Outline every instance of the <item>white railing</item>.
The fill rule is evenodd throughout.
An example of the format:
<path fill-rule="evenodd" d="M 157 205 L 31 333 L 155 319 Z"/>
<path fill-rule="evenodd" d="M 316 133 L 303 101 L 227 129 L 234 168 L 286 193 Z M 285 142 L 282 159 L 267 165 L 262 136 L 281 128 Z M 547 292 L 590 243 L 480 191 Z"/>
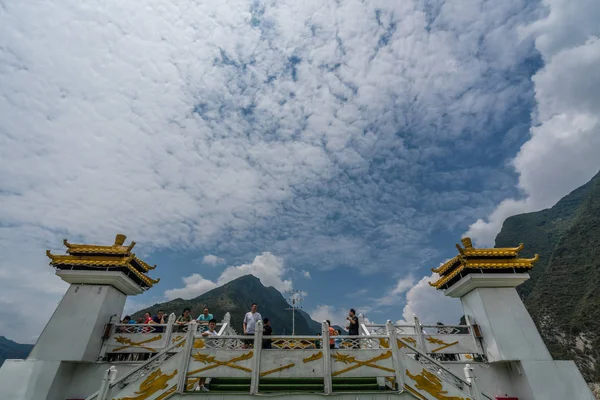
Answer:
<path fill-rule="evenodd" d="M 467 317 L 467 325 L 421 325 L 419 320 L 415 315 L 414 320 L 414 324 L 397 324 L 393 325 L 396 336 L 404 342 L 410 344 L 412 348 L 418 349 L 422 353 L 428 354 L 441 360 L 464 360 L 471 361 L 475 359 L 485 359 L 483 350 L 480 339 L 476 334 L 476 330 Z M 386 330 L 386 325 L 365 323 L 363 315 L 359 315 L 360 334 L 365 335 L 370 335 L 385 334 Z M 378 343 L 371 341 L 370 346 L 378 346 Z"/>
<path fill-rule="evenodd" d="M 160 398 L 166 398 L 173 393 L 183 393 L 194 389 L 201 378 L 248 378 L 248 394 L 258 394 L 261 379 L 294 378 L 309 377 L 323 379 L 323 394 L 332 394 L 336 378 L 371 377 L 397 391 L 409 391 L 428 399 L 434 399 L 437 394 L 444 393 L 450 398 L 470 398 L 474 400 L 483 400 L 471 368 L 467 365 L 465 369 L 466 379 L 458 376 L 415 346 L 404 340 L 390 320 L 385 326 L 385 332 L 371 333 L 365 323 L 366 335 L 329 337 L 328 325 L 323 322 L 321 336 L 262 336 L 262 321 L 259 320 L 255 336 L 237 335 L 229 325 L 223 325 L 216 336 L 204 336 L 196 331 L 196 322 L 192 323 L 182 342 L 182 349 L 177 353 L 172 352 L 177 342 L 164 349 L 153 359 L 113 383 L 108 383 L 108 377 L 103 383 L 101 397 L 97 393 L 87 399 L 99 400 L 134 397 L 145 391 Z M 330 339 L 339 339 L 347 345 L 331 349 Z M 267 344 L 269 348 L 263 349 L 263 344 Z"/>
<path fill-rule="evenodd" d="M 157 353 L 168 347 L 174 352 L 182 351 L 183 345 L 170 346 L 176 343 L 182 341 L 190 328 L 190 324 L 184 325 L 175 324 L 176 318 L 175 314 L 169 315 L 168 324 L 113 324 L 110 329 L 102 347 L 100 358 L 110 361 L 138 361 L 146 359 L 153 354 Z M 229 332 L 233 331 L 230 323 L 230 314 L 226 313 L 223 321 L 217 324 L 217 330 L 220 332 Z M 198 332 L 202 332 L 208 328 L 208 323 L 198 323 L 193 325 L 194 333 Z"/>

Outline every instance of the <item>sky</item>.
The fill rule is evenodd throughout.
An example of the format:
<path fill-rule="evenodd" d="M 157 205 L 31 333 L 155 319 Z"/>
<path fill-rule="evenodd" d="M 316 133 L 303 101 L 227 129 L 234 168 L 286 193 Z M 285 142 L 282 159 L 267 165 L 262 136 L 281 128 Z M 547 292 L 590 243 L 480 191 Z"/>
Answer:
<path fill-rule="evenodd" d="M 600 3 L 595 0 L 463 0 L 459 1 L 425 0 L 247 1 L 157 0 L 88 2 L 0 0 L 0 329 L 0 334 L 20 342 L 34 342 L 67 288 L 53 273 L 44 250 L 63 252 L 62 238 L 75 243 L 111 244 L 118 232 L 137 242 L 136 255 L 159 267 L 150 274 L 162 281 L 145 294 L 127 299 L 126 312 L 178 297 L 192 298 L 249 272 L 271 287 L 303 291 L 303 309 L 317 319 L 340 323 L 351 306 L 374 322 L 420 319 L 425 323 L 456 323 L 461 315 L 460 304 L 429 287 L 431 269 L 456 254 L 454 244 L 467 234 L 480 246 L 492 246 L 506 216 L 547 208 L 592 177 L 600 168 Z"/>

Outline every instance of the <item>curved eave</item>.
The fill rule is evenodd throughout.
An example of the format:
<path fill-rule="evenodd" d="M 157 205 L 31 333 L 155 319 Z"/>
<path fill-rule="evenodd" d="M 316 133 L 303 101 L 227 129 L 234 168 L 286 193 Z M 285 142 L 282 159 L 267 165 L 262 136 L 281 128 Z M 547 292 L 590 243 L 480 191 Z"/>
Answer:
<path fill-rule="evenodd" d="M 437 281 L 433 283 L 429 282 L 429 285 L 434 287 L 437 289 L 439 289 L 462 271 L 465 269 L 464 265 L 460 265 L 460 267 L 456 268 L 453 272 L 441 278 Z"/>
<path fill-rule="evenodd" d="M 156 265 L 152 266 L 148 264 L 134 255 L 133 259 L 140 267 L 146 271 L 153 270 L 156 268 Z"/>
<path fill-rule="evenodd" d="M 492 259 L 470 260 L 465 260 L 464 264 L 466 268 L 492 269 L 505 268 L 533 268 L 533 264 L 539 260 L 539 255 L 536 254 L 534 258 L 522 258 L 502 259 L 496 260 Z"/>
<path fill-rule="evenodd" d="M 432 272 L 440 274 L 440 275 L 445 273 L 446 272 L 454 266 L 461 261 L 460 256 L 455 256 L 455 257 L 451 259 L 439 267 L 437 268 L 432 268 L 431 270 Z"/>
<path fill-rule="evenodd" d="M 153 279 L 139 271 L 137 269 L 131 262 L 133 260 L 133 256 L 116 260 L 87 260 L 68 255 L 52 255 L 48 249 L 46 253 L 51 260 L 50 264 L 56 267 L 59 266 L 82 266 L 92 268 L 126 268 L 137 276 L 145 284 L 149 287 L 151 287 L 160 281 L 160 279 Z"/>

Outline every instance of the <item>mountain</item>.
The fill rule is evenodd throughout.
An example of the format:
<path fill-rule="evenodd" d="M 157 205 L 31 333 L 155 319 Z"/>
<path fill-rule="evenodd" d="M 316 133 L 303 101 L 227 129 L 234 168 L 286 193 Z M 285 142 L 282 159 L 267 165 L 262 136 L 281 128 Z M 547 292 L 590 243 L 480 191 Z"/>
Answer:
<path fill-rule="evenodd" d="M 540 254 L 540 260 L 531 272 L 531 279 L 517 289 L 540 331 L 553 357 L 560 359 L 574 359 L 588 381 L 600 382 L 600 172 L 589 182 L 566 196 L 550 209 L 514 216 L 507 219 L 496 239 L 496 247 L 508 247 L 520 242 L 526 244 L 522 256 L 531 256 L 535 253 Z"/>
<path fill-rule="evenodd" d="M 163 303 L 157 304 L 139 311 L 131 316 L 135 318 L 143 316 L 144 312 L 150 312 L 152 316 L 160 309 L 164 310 L 167 314 L 174 313 L 179 316 L 184 308 L 190 308 L 192 316 L 196 317 L 202 312 L 204 307 L 208 307 L 213 316 L 219 321 L 223 318 L 226 312 L 230 312 L 232 325 L 238 333 L 242 333 L 242 323 L 245 313 L 249 311 L 252 303 L 257 303 L 259 312 L 263 317 L 268 317 L 273 328 L 274 334 L 292 334 L 292 312 L 286 309 L 289 305 L 279 291 L 272 287 L 265 287 L 260 280 L 252 275 L 245 275 L 190 300 L 178 299 Z M 308 314 L 298 309 L 295 313 L 295 331 L 297 335 L 308 334 L 313 335 L 321 331 L 320 323 L 312 320 Z"/>
<path fill-rule="evenodd" d="M 20 344 L 10 340 L 0 335 L 0 367 L 6 359 L 25 359 L 29 354 L 34 345 L 27 344 Z"/>

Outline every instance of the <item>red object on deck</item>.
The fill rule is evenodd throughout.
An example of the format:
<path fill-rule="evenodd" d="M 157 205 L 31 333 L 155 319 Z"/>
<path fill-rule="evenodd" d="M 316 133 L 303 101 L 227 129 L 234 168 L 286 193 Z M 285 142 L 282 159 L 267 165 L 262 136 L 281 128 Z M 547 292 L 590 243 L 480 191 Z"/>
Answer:
<path fill-rule="evenodd" d="M 500 397 L 496 396 L 495 400 L 520 400 L 516 397 Z"/>

